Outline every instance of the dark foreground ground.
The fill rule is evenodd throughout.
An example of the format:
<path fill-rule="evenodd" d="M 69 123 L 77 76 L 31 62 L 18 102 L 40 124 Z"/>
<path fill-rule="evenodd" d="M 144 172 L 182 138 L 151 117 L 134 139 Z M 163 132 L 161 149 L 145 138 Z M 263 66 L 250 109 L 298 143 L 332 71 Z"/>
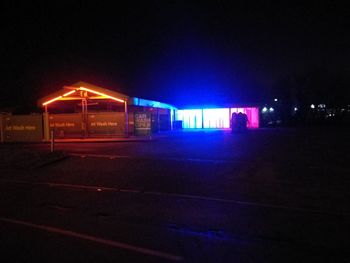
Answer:
<path fill-rule="evenodd" d="M 151 141 L 102 143 L 61 143 L 57 145 L 58 152 L 55 156 L 47 155 L 48 144 L 8 144 L 0 146 L 0 248 L 1 262 L 238 262 L 350 262 L 350 154 L 349 131 L 329 129 L 325 130 L 307 129 L 262 129 L 242 134 L 232 134 L 223 131 L 209 132 L 192 132 L 156 135 Z M 62 151 L 68 156 L 63 158 Z"/>

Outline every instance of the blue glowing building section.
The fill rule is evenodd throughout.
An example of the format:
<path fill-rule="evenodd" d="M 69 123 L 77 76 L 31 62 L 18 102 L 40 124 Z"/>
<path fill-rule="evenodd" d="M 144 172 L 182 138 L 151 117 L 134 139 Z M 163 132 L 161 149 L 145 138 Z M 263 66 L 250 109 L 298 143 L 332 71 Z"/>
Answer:
<path fill-rule="evenodd" d="M 174 110 L 177 108 L 173 106 L 172 105 L 155 101 L 144 99 L 139 98 L 135 97 L 130 97 L 128 100 L 128 105 L 139 106 L 147 107 L 160 108 Z"/>
<path fill-rule="evenodd" d="M 203 121 L 202 114 L 202 110 L 200 109 L 192 109 L 188 110 L 178 110 L 177 113 L 177 120 L 181 120 L 183 122 L 182 127 L 185 128 L 202 128 L 202 119 Z"/>

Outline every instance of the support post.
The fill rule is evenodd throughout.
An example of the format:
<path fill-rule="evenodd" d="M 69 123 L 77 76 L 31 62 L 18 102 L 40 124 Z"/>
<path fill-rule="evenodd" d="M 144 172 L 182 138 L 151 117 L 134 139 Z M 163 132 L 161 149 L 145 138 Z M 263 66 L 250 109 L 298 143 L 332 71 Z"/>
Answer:
<path fill-rule="evenodd" d="M 170 129 L 172 132 L 174 128 L 173 125 L 175 117 L 175 113 L 173 109 L 168 110 L 170 111 Z"/>
<path fill-rule="evenodd" d="M 157 108 L 157 132 L 160 132 L 160 119 L 159 108 Z"/>
<path fill-rule="evenodd" d="M 2 144 L 4 142 L 4 138 L 3 123 L 3 115 L 0 114 L 0 137 Z"/>
<path fill-rule="evenodd" d="M 47 105 L 45 105 L 45 112 L 43 114 L 43 128 L 44 141 L 48 142 L 50 140 L 49 121 L 49 115 Z"/>
<path fill-rule="evenodd" d="M 201 109 L 202 115 L 201 113 L 202 117 L 202 129 L 204 129 L 204 109 Z"/>
<path fill-rule="evenodd" d="M 54 130 L 51 130 L 51 140 L 50 147 L 51 153 L 54 152 L 54 142 L 55 144 L 54 137 Z"/>
<path fill-rule="evenodd" d="M 229 109 L 229 127 L 232 128 L 232 117 L 231 106 Z"/>
<path fill-rule="evenodd" d="M 127 100 L 126 97 L 124 101 L 124 105 L 125 121 L 125 137 L 128 137 L 129 135 L 129 127 L 128 112 Z"/>
<path fill-rule="evenodd" d="M 87 102 L 85 98 L 83 98 L 81 103 L 82 107 L 82 125 L 83 135 L 82 133 L 83 138 L 86 138 L 87 136 Z"/>

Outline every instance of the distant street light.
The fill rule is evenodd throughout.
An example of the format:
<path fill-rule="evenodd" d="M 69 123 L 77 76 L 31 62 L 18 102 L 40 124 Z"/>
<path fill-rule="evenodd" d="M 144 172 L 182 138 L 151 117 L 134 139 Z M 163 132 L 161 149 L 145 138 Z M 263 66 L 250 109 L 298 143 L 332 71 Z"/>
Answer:
<path fill-rule="evenodd" d="M 273 100 L 276 102 L 279 100 L 276 98 Z"/>
<path fill-rule="evenodd" d="M 312 104 L 310 105 L 311 109 L 314 109 L 316 107 L 314 106 L 316 105 Z"/>
<path fill-rule="evenodd" d="M 262 112 L 265 113 L 266 113 L 268 109 L 266 108 L 268 107 L 263 107 Z"/>
<path fill-rule="evenodd" d="M 274 110 L 273 106 L 272 108 L 271 106 L 269 109 L 270 112 L 273 112 Z"/>

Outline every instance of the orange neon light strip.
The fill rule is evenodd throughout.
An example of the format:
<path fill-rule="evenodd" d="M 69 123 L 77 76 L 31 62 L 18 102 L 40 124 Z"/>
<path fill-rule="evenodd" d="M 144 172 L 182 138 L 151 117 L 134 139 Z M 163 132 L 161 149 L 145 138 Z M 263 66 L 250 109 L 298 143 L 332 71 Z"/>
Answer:
<path fill-rule="evenodd" d="M 77 91 L 75 90 L 71 90 L 73 91 L 70 91 L 66 93 L 65 93 L 62 95 L 52 99 L 43 103 L 42 105 L 44 106 L 49 104 L 62 98 L 63 97 L 65 97 L 69 95 L 74 93 L 75 92 Z"/>
<path fill-rule="evenodd" d="M 95 91 L 84 87 L 81 87 L 78 89 L 83 90 L 84 90 L 95 94 L 109 98 L 116 101 L 124 103 L 125 101 L 121 99 L 116 98 L 112 96 L 110 96 L 106 94 Z"/>
<path fill-rule="evenodd" d="M 120 102 L 124 103 L 125 101 L 121 99 L 116 98 L 100 92 L 89 89 L 84 87 L 80 87 L 79 90 L 82 90 L 90 92 L 101 96 L 105 98 L 107 98 Z M 59 96 L 47 101 L 42 104 L 44 106 L 49 104 L 62 98 L 70 95 L 76 92 L 78 90 L 73 90 L 68 92 L 63 94 L 64 95 Z"/>
<path fill-rule="evenodd" d="M 61 96 L 65 97 L 68 96 L 76 92 L 76 90 L 72 90 L 72 91 L 66 93 Z"/>
<path fill-rule="evenodd" d="M 61 98 L 63 97 L 61 96 L 59 96 L 43 103 L 42 105 L 44 106 L 49 104 L 55 101 L 60 99 Z"/>

